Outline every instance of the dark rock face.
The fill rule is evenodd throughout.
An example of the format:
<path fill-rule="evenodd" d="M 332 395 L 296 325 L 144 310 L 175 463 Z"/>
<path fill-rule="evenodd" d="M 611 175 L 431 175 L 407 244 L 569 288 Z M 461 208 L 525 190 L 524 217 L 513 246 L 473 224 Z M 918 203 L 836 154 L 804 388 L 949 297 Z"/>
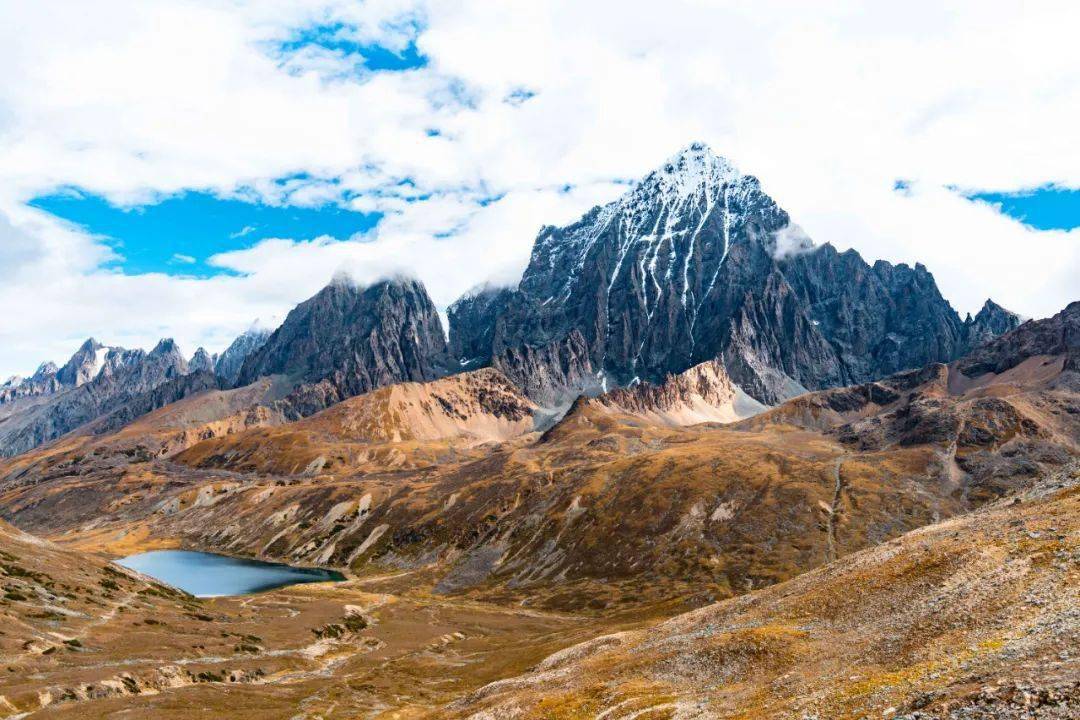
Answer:
<path fill-rule="evenodd" d="M 213 373 L 201 369 L 179 376 L 173 377 L 147 391 L 133 395 L 122 403 L 114 411 L 93 423 L 92 430 L 96 435 L 116 430 L 138 418 L 162 407 L 190 396 L 212 390 L 224 389 L 224 382 Z"/>
<path fill-rule="evenodd" d="M 244 362 L 251 353 L 262 347 L 271 334 L 270 330 L 252 328 L 237 337 L 215 360 L 213 371 L 219 376 L 223 378 L 230 384 L 235 384 Z"/>
<path fill-rule="evenodd" d="M 965 333 L 967 349 L 972 350 L 1018 327 L 1021 323 L 1020 317 L 1016 314 L 1005 309 L 988 299 L 974 318 L 969 315 L 965 322 Z"/>
<path fill-rule="evenodd" d="M 1025 322 L 1017 328 L 977 348 L 957 363 L 957 369 L 966 376 L 974 378 L 989 372 L 1000 373 L 1015 367 L 1028 358 L 1039 355 L 1066 355 L 1066 369 L 1071 369 L 1080 350 L 1080 301 L 1071 303 L 1063 310 L 1050 318 Z"/>
<path fill-rule="evenodd" d="M 299 386 L 327 386 L 318 391 L 312 388 L 298 390 L 305 399 L 300 405 L 307 414 L 332 402 L 396 382 L 433 380 L 446 374 L 453 368 L 437 311 L 422 285 L 414 280 L 394 279 L 361 288 L 347 281 L 335 281 L 290 312 L 282 326 L 245 360 L 237 380 L 238 385 L 245 385 L 263 376 L 284 374 Z"/>
<path fill-rule="evenodd" d="M 157 388 L 166 382 L 187 375 L 187 363 L 174 341 L 162 340 L 150 353 L 140 350 L 109 349 L 101 361 L 101 366 L 93 378 L 77 387 L 60 392 L 40 403 L 5 418 L 0 425 L 0 455 L 8 456 L 20 453 L 61 436 L 120 409 L 134 399 Z"/>
<path fill-rule="evenodd" d="M 513 289 L 504 287 L 483 287 L 467 294 L 450 305 L 447 312 L 449 323 L 449 351 L 452 357 L 456 359 L 464 366 L 471 368 L 490 360 L 494 340 L 496 320 L 504 311 L 513 294 Z"/>
<path fill-rule="evenodd" d="M 806 309 L 806 314 L 833 346 L 841 362 L 846 382 L 863 382 L 934 362 L 948 361 L 962 354 L 968 347 L 965 327 L 957 314 L 939 292 L 932 276 L 921 263 L 912 267 L 879 261 L 871 268 L 853 249 L 840 254 L 829 244 L 785 259 L 780 264 L 785 277 L 796 290 Z M 838 385 L 835 379 L 829 379 L 820 386 Z"/>
<path fill-rule="evenodd" d="M 751 396 L 769 403 L 804 392 L 808 388 L 843 384 L 849 379 L 845 367 L 817 327 L 807 316 L 797 295 L 779 271 L 773 270 L 757 292 L 747 290 L 740 306 L 730 319 L 728 333 L 720 338 L 723 345 L 721 354 L 733 380 Z"/>
<path fill-rule="evenodd" d="M 694 145 L 649 176 L 619 201 L 590 211 L 581 221 L 564 228 L 547 227 L 541 230 L 519 288 L 495 328 L 494 353 L 523 344 L 544 345 L 565 336 L 577 328 L 587 342 L 592 367 L 605 372 L 615 384 L 625 385 L 635 378 L 657 380 L 718 354 L 729 320 L 743 301 L 747 285 L 760 285 L 772 270 L 777 233 L 791 226 L 787 215 L 762 191 L 756 178 L 743 175 L 703 146 Z"/>
<path fill-rule="evenodd" d="M 582 334 L 575 329 L 570 331 L 565 338 L 541 346 L 521 345 L 503 350 L 491 363 L 516 385 L 529 398 L 541 405 L 550 407 L 555 406 L 581 393 L 596 393 L 604 389 L 592 369 L 586 342 Z"/>
<path fill-rule="evenodd" d="M 940 294 L 927 269 L 879 262 L 872 267 L 854 252 L 837 253 L 830 245 L 817 248 L 763 190 L 755 177 L 744 175 L 702 145 L 691 145 L 617 201 L 590 211 L 579 222 L 563 228 L 543 227 L 517 291 L 460 300 L 450 318 L 452 335 L 472 359 L 491 341 L 486 357 L 496 357 L 523 347 L 542 349 L 580 331 L 592 369 L 614 386 L 639 380 L 653 382 L 718 356 L 723 358 L 734 381 L 757 399 L 770 404 L 803 391 L 860 382 L 931 362 L 952 360 L 970 348 L 969 337 L 983 337 L 1008 323 L 992 309 L 969 329 Z"/>

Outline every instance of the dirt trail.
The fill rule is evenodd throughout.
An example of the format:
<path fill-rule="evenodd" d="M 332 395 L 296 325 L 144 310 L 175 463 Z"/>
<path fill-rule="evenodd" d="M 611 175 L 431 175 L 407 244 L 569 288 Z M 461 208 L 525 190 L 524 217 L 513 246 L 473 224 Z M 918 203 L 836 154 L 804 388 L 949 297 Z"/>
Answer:
<path fill-rule="evenodd" d="M 840 512 L 840 504 L 844 488 L 841 471 L 842 465 L 847 456 L 843 455 L 836 459 L 833 467 L 834 481 L 834 491 L 832 499 L 827 511 L 826 524 L 827 542 L 825 556 L 825 563 L 834 562 L 838 557 L 836 542 L 836 533 L 837 517 Z"/>

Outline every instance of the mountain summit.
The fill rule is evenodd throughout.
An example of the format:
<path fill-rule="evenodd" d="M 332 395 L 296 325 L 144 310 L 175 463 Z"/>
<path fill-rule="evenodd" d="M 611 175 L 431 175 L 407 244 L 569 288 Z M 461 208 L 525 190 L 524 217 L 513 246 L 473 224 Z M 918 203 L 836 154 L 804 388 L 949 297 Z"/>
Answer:
<path fill-rule="evenodd" d="M 511 359 L 541 355 L 559 359 L 542 373 L 551 378 L 584 377 L 586 365 L 602 388 L 642 381 L 661 382 L 668 375 L 721 356 L 733 380 L 760 402 L 773 403 L 800 392 L 862 381 L 929 362 L 952 360 L 971 346 L 963 321 L 942 297 L 926 268 L 879 263 L 872 268 L 855 252 L 838 253 L 829 246 L 817 247 L 764 190 L 756 177 L 743 173 L 699 142 L 667 160 L 614 202 L 594 208 L 568 227 L 543 227 L 535 241 L 530 261 L 516 290 L 472 293 L 449 308 L 452 344 L 476 364 L 487 360 L 515 378 Z M 563 400 L 586 387 L 568 378 L 562 385 Z M 835 322 L 825 322 L 829 313 L 843 315 Z M 857 321 L 853 339 L 850 320 Z"/>

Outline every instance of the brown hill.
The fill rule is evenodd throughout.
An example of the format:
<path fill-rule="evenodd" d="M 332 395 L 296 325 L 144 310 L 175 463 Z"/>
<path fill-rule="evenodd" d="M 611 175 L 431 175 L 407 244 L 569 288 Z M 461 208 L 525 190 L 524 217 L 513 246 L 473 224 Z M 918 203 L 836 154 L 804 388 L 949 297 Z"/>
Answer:
<path fill-rule="evenodd" d="M 906 535 L 778 585 L 689 613 L 641 630 L 600 637 L 548 657 L 528 674 L 488 684 L 434 716 L 445 718 L 511 718 L 546 720 L 591 717 L 625 720 L 632 718 L 1071 718 L 1080 716 L 1080 560 L 1080 470 L 1074 467 L 1017 498 Z"/>
<path fill-rule="evenodd" d="M 467 454 L 478 445 L 507 441 L 534 430 L 536 407 L 499 372 L 490 368 L 461 374 L 426 383 L 402 383 L 351 398 L 303 420 L 278 426 L 256 428 L 237 436 L 222 436 L 178 454 L 175 461 L 189 466 L 284 474 L 319 475 L 334 469 L 380 469 L 429 466 L 460 451 Z"/>
<path fill-rule="evenodd" d="M 732 383 L 721 361 L 714 359 L 694 366 L 681 373 L 668 375 L 663 383 L 655 385 L 645 381 L 629 388 L 619 388 L 597 397 L 595 401 L 598 405 L 660 424 L 675 426 L 693 425 L 706 422 L 729 423 L 749 417 L 762 411 L 766 408 Z"/>
<path fill-rule="evenodd" d="M 127 459 L 44 475 L 34 471 L 9 474 L 1 498 L 8 516 L 38 532 L 75 538 L 85 547 L 110 547 L 116 535 L 166 539 L 199 548 L 371 571 L 389 568 L 430 568 L 437 590 L 565 608 L 599 608 L 664 602 L 677 597 L 698 604 L 788 579 L 820 564 L 992 500 L 1069 461 L 1080 438 L 1060 364 L 1056 377 L 951 389 L 944 365 L 865 386 L 815 393 L 733 426 L 701 425 L 677 427 L 634 394 L 579 401 L 557 425 L 541 435 L 531 434 L 531 408 L 492 370 L 382 389 L 301 421 L 213 438 L 166 460 Z"/>

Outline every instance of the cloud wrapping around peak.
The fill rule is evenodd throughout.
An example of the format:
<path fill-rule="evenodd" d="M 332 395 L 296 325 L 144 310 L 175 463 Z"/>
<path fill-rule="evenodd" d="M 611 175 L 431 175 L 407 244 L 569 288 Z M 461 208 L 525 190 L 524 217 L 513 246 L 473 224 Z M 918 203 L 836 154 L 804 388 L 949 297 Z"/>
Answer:
<path fill-rule="evenodd" d="M 1080 147 L 1071 141 L 1080 112 L 1080 85 L 1073 50 L 1080 9 L 1075 3 L 915 2 L 893 7 L 847 0 L 796 4 L 774 0 L 752 3 L 554 2 L 498 5 L 474 0 L 309 0 L 211 1 L 49 0 L 37 3 L 5 2 L 0 32 L 0 250 L 0 376 L 32 370 L 43 358 L 63 359 L 90 333 L 112 344 L 149 347 L 161 336 L 174 336 L 184 346 L 221 350 L 256 317 L 279 317 L 345 267 L 362 282 L 404 271 L 422 280 L 441 307 L 480 282 L 516 283 L 540 226 L 570 222 L 594 204 L 611 200 L 689 141 L 699 139 L 753 175 L 816 243 L 857 249 L 868 261 L 924 262 L 959 311 L 976 311 L 987 295 L 1025 316 L 1046 316 L 1077 297 L 1080 257 L 1077 230 L 1037 231 L 947 188 L 1010 191 L 1049 184 L 1080 188 Z M 318 207 L 329 202 L 385 215 L 375 228 L 350 238 L 272 238 L 204 260 L 234 273 L 200 279 L 161 273 L 127 275 L 101 268 L 116 253 L 103 240 L 25 205 L 34 197 L 72 186 L 130 208 L 189 190 L 277 205 Z M 424 58 L 397 68 L 373 69 L 362 62 L 364 48 Z"/>

